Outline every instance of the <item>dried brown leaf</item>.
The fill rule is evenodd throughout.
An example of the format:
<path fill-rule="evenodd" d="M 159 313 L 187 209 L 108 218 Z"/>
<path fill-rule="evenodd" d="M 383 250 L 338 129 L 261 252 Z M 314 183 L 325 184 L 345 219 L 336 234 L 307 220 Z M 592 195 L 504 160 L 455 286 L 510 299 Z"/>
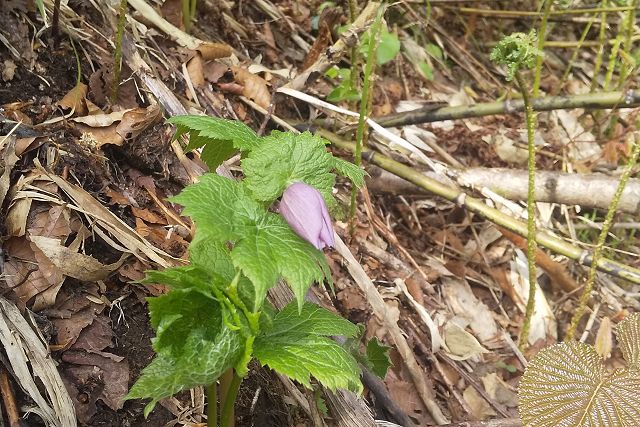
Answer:
<path fill-rule="evenodd" d="M 106 127 L 93 127 L 80 123 L 75 126 L 83 133 L 82 143 L 87 144 L 90 150 L 97 149 L 107 144 L 120 146 L 124 143 L 124 139 L 122 137 L 117 131 L 117 126 L 115 123 Z"/>
<path fill-rule="evenodd" d="M 605 316 L 601 321 L 600 326 L 597 333 L 594 345 L 597 353 L 605 360 L 610 357 L 612 349 L 613 342 L 612 337 L 612 326 L 611 322 L 609 318 Z"/>
<path fill-rule="evenodd" d="M 122 261 L 109 265 L 104 265 L 93 257 L 79 253 L 61 244 L 59 239 L 45 237 L 43 236 L 31 236 L 30 239 L 42 252 L 64 275 L 75 278 L 82 281 L 92 281 L 103 280 L 121 265 Z"/>
<path fill-rule="evenodd" d="M 204 42 L 198 46 L 197 51 L 202 55 L 202 59 L 206 61 L 216 59 L 230 57 L 233 51 L 229 45 L 221 43 L 209 42 Z"/>
<path fill-rule="evenodd" d="M 203 61 L 201 54 L 197 53 L 188 61 L 186 66 L 189 77 L 194 87 L 199 87 L 203 86 L 205 82 Z"/>
<path fill-rule="evenodd" d="M 71 120 L 78 123 L 82 123 L 88 126 L 93 127 L 105 127 L 109 126 L 118 121 L 122 120 L 123 115 L 130 110 L 121 110 L 106 114 L 96 114 L 73 118 Z"/>
<path fill-rule="evenodd" d="M 268 88 L 267 83 L 264 79 L 247 71 L 246 69 L 238 67 L 231 67 L 236 82 L 244 86 L 242 94 L 255 102 L 262 107 L 267 109 L 271 101 L 271 95 Z"/>
<path fill-rule="evenodd" d="M 63 109 L 67 113 L 71 113 L 77 116 L 83 116 L 87 114 L 88 110 L 86 99 L 88 88 L 85 84 L 80 82 L 65 95 L 56 105 Z"/>
<path fill-rule="evenodd" d="M 142 133 L 143 131 L 157 123 L 162 117 L 161 110 L 157 104 L 153 104 L 145 108 L 136 108 L 128 111 L 123 115 L 122 119 L 116 128 L 117 133 L 126 140 L 130 139 L 134 139 Z"/>

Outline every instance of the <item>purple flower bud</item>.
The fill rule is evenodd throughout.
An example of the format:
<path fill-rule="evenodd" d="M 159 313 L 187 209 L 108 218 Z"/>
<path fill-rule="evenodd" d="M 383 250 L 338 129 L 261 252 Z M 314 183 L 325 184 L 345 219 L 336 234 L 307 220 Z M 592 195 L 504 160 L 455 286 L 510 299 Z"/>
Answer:
<path fill-rule="evenodd" d="M 313 187 L 301 182 L 297 182 L 290 185 L 284 192 L 279 206 L 279 210 L 281 214 L 287 222 L 298 235 L 320 250 L 327 246 L 332 247 L 335 245 L 333 228 L 326 204 L 320 192 Z"/>

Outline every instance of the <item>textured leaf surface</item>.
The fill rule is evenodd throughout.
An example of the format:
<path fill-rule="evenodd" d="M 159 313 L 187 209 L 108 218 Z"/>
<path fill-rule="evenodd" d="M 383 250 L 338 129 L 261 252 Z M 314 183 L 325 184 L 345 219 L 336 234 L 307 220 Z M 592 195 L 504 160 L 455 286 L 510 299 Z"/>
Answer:
<path fill-rule="evenodd" d="M 335 157 L 333 158 L 334 164 L 334 168 L 340 175 L 344 176 L 354 183 L 353 184 L 360 188 L 364 183 L 364 178 L 367 174 L 363 169 L 350 162 Z"/>
<path fill-rule="evenodd" d="M 270 202 L 279 197 L 287 186 L 298 181 L 304 182 L 319 190 L 329 205 L 335 204 L 331 193 L 335 180 L 335 175 L 330 172 L 334 166 L 334 158 L 325 148 L 325 140 L 308 132 L 297 135 L 290 133 L 275 131 L 269 136 L 264 138 L 259 147 L 253 150 L 242 162 L 248 188 L 258 200 Z"/>
<path fill-rule="evenodd" d="M 314 281 L 322 282 L 325 278 L 330 279 L 330 274 L 323 254 L 293 232 L 289 225 L 279 215 L 269 212 L 247 194 L 243 184 L 211 173 L 201 177 L 200 182 L 188 187 L 173 200 L 185 206 L 184 213 L 192 217 L 200 232 L 204 230 L 207 239 L 212 239 L 225 245 L 228 240 L 234 244 L 230 254 L 233 264 L 242 270 L 243 274 L 253 282 L 255 295 L 254 308 L 257 308 L 264 298 L 268 289 L 276 284 L 277 280 L 281 277 L 290 285 L 301 305 L 306 291 Z M 198 262 L 206 263 L 206 259 L 202 259 Z"/>
<path fill-rule="evenodd" d="M 242 353 L 243 343 L 241 335 L 224 326 L 221 306 L 213 297 L 209 297 L 194 288 L 172 291 L 160 297 L 148 299 L 152 325 L 156 332 L 156 338 L 152 339 L 153 348 L 159 354 L 144 371 L 126 398 L 153 398 L 147 409 L 151 409 L 158 400 L 194 386 L 211 383 L 223 372 L 237 363 Z M 196 287 L 200 290 L 210 285 L 206 282 Z M 173 269 L 168 277 L 173 277 L 177 269 Z M 183 272 L 189 271 L 187 267 L 182 267 Z"/>
<path fill-rule="evenodd" d="M 633 369 L 618 370 L 611 374 L 606 371 L 602 360 L 593 347 L 582 343 L 571 342 L 555 345 L 539 352 L 527 367 L 519 386 L 519 411 L 524 426 L 567 426 L 640 426 L 640 408 L 637 404 L 640 398 L 640 371 Z"/>
<path fill-rule="evenodd" d="M 259 145 L 260 139 L 255 132 L 243 123 L 238 121 L 222 119 L 208 116 L 191 115 L 175 116 L 167 121 L 177 126 L 176 138 L 185 133 L 189 133 L 190 137 L 188 148 L 193 149 L 204 147 L 202 154 L 203 161 L 213 170 L 232 155 L 236 150 L 249 151 Z"/>
<path fill-rule="evenodd" d="M 196 266 L 184 266 L 180 267 L 170 268 L 160 271 L 147 271 L 145 279 L 142 280 L 142 283 L 152 284 L 155 283 L 167 285 L 176 290 L 183 289 L 191 289 L 198 290 L 208 295 L 213 295 L 212 288 L 213 280 L 208 272 Z M 219 283 L 220 278 L 214 282 Z"/>
<path fill-rule="evenodd" d="M 126 398 L 130 399 L 141 398 L 153 398 L 145 409 L 145 415 L 151 411 L 158 400 L 172 395 L 180 391 L 192 388 L 198 385 L 209 384 L 215 380 L 225 371 L 235 365 L 242 353 L 242 343 L 239 335 L 229 329 L 225 329 L 212 341 L 208 340 L 196 332 L 191 334 L 186 338 L 182 352 L 178 355 L 160 353 L 142 372 L 141 376 L 132 388 Z"/>
<path fill-rule="evenodd" d="M 270 287 L 274 286 L 278 278 L 282 277 L 292 289 L 298 302 L 302 304 L 305 293 L 314 281 L 321 282 L 326 278 L 331 278 L 328 272 L 324 255 L 293 232 L 289 225 L 278 215 L 271 213 L 266 213 L 262 220 L 256 223 L 254 227 L 248 226 L 243 228 L 244 235 L 237 243 L 231 253 L 232 260 L 255 285 L 256 304 L 264 299 L 267 291 Z"/>
<path fill-rule="evenodd" d="M 617 325 L 616 332 L 618 342 L 624 358 L 626 360 L 630 367 L 640 369 L 640 313 L 632 313 L 626 317 Z"/>
<path fill-rule="evenodd" d="M 183 213 L 192 217 L 199 229 L 203 228 L 207 234 L 216 238 L 221 242 L 237 240 L 242 234 L 242 228 L 245 224 L 250 226 L 266 212 L 264 208 L 245 194 L 244 186 L 240 183 L 214 174 L 204 174 L 198 183 L 189 186 L 171 200 L 185 206 Z"/>
<path fill-rule="evenodd" d="M 356 326 L 326 310 L 312 304 L 305 303 L 299 313 L 296 304 L 290 304 L 273 318 L 273 327 L 258 337 L 254 344 L 254 355 L 263 364 L 309 387 L 311 374 L 325 386 L 333 390 L 340 388 L 361 392 L 360 371 L 354 358 L 338 344 L 325 336 L 334 335 L 354 336 L 358 330 Z"/>

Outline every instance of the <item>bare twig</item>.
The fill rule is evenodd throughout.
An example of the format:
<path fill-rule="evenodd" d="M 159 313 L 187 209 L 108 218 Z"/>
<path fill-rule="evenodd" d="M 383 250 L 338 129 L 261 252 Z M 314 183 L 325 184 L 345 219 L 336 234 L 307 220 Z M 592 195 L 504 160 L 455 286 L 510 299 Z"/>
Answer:
<path fill-rule="evenodd" d="M 15 395 L 11 386 L 8 373 L 5 367 L 0 365 L 0 390 L 9 423 L 9 427 L 20 427 L 20 416 L 17 403 L 15 399 Z"/>

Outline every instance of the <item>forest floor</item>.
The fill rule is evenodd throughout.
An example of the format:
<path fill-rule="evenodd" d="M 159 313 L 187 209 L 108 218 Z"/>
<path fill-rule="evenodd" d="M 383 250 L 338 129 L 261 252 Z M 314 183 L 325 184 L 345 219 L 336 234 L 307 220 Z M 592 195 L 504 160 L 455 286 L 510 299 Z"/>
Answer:
<path fill-rule="evenodd" d="M 300 92 L 356 112 L 360 90 L 349 90 L 352 49 L 330 47 L 351 28 L 347 3 L 310 0 L 198 1 L 191 28 L 185 31 L 180 0 L 128 2 L 119 89 L 113 99 L 114 47 L 119 2 L 62 1 L 57 32 L 52 23 L 53 1 L 46 1 L 46 23 L 32 0 L 0 2 L 0 197 L 2 221 L 2 298 L 0 330 L 7 324 L 16 340 L 1 333 L 0 379 L 7 421 L 16 413 L 30 426 L 43 425 L 37 412 L 74 410 L 80 426 L 154 426 L 197 425 L 204 422 L 204 391 L 197 388 L 164 400 L 145 418 L 143 400 L 121 400 L 153 356 L 146 298 L 163 294 L 166 286 L 139 284 L 146 270 L 169 267 L 186 258 L 192 225 L 168 199 L 206 171 L 196 152 L 184 153 L 165 118 L 179 114 L 203 114 L 241 121 L 261 133 L 292 128 L 322 130 L 334 154 L 351 161 L 353 155 L 336 141 L 354 139 L 356 119 L 295 95 Z M 364 159 L 368 185 L 358 196 L 356 227 L 348 231 L 349 184 L 340 180 L 336 186 L 339 205 L 335 227 L 375 286 L 397 330 L 376 316 L 368 296 L 336 250 L 325 252 L 336 284 L 335 294 L 318 287 L 316 294 L 324 304 L 365 329 L 365 336 L 389 345 L 392 365 L 384 379 L 384 393 L 417 427 L 443 424 L 429 403 L 451 424 L 494 419 L 495 426 L 519 425 L 517 387 L 528 361 L 541 349 L 564 339 L 589 270 L 575 255 L 539 246 L 536 309 L 526 347 L 518 349 L 528 292 L 526 238 L 500 219 L 506 216 L 525 224 L 526 179 L 527 139 L 523 112 L 500 113 L 409 124 L 405 115 L 391 131 L 410 145 L 403 147 L 372 131 L 368 147 L 484 202 L 496 216 L 410 182 Z M 619 60 L 608 41 L 623 33 L 627 10 L 598 14 L 556 14 L 549 20 L 539 97 L 595 93 L 593 99 L 574 108 L 540 112 L 536 118 L 537 170 L 550 172 L 536 207 L 538 225 L 580 253 L 594 246 L 611 198 L 635 140 L 637 108 L 598 107 L 598 93 L 636 89 L 637 65 L 622 77 L 624 64 L 638 60 L 638 49 L 622 45 L 628 56 Z M 382 123 L 393 113 L 521 99 L 516 86 L 505 79 L 505 70 L 489 61 L 490 49 L 506 34 L 540 28 L 540 18 L 532 1 L 433 1 L 389 4 L 378 54 L 390 56 L 376 67 L 370 116 Z M 578 327 L 582 342 L 593 344 L 628 313 L 638 311 L 640 248 L 636 231 L 640 191 L 637 166 L 605 247 L 604 257 L 625 266 L 635 280 L 600 272 L 587 312 Z M 314 426 L 310 413 L 296 399 L 303 395 L 312 406 L 323 400 L 303 391 L 296 398 L 272 371 L 255 364 L 241 388 L 236 412 L 237 426 Z M 377 420 L 401 423 L 382 395 L 366 389 L 363 398 Z M 48 368 L 57 370 L 74 408 L 44 391 L 50 385 L 39 379 Z M 580 182 L 556 188 L 561 172 L 596 174 L 604 182 L 592 188 Z M 364 65 L 361 36 L 355 47 L 356 72 Z M 611 367 L 621 365 L 621 351 L 609 345 Z M 306 71 L 322 62 L 328 53 L 329 66 L 300 80 Z M 608 21 L 603 46 L 599 44 L 601 18 Z M 52 355 L 45 361 L 33 357 L 40 346 Z M 586 25 L 592 25 L 582 46 L 575 48 Z M 323 421 L 332 426 L 336 417 L 330 407 Z M 398 338 L 408 343 L 409 354 L 396 348 Z M 26 329 L 38 331 L 39 340 L 29 342 Z M 578 9 L 592 3 L 575 0 L 570 8 Z M 24 347 L 24 352 L 8 352 L 11 343 Z M 237 172 L 238 157 L 225 164 Z M 293 96 L 277 89 L 294 88 Z M 507 10 L 532 14 L 509 15 Z"/>

